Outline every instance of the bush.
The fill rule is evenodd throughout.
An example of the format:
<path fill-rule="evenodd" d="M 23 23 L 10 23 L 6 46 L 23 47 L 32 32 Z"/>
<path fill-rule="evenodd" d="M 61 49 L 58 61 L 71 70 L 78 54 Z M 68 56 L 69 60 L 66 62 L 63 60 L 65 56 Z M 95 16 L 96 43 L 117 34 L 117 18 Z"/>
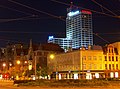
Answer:
<path fill-rule="evenodd" d="M 14 82 L 14 83 L 24 86 L 43 86 L 58 87 L 82 87 L 80 86 L 84 87 L 89 86 L 91 87 L 96 86 L 104 86 L 109 85 L 109 82 L 105 80 L 40 80 L 32 81 L 34 80 L 30 81 L 32 80 L 27 81 L 29 80 L 24 80 L 20 81 L 22 80 L 18 81 L 18 80 Z"/>

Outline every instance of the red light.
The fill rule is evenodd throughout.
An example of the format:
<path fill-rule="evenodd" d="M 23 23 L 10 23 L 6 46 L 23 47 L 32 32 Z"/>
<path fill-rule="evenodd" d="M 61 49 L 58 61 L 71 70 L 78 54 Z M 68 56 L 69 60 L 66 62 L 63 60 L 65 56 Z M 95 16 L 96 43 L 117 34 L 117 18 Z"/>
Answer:
<path fill-rule="evenodd" d="M 5 78 L 7 78 L 7 75 L 5 73 Z"/>
<path fill-rule="evenodd" d="M 9 74 L 3 74 L 3 78 L 9 78 Z"/>
<path fill-rule="evenodd" d="M 87 10 L 83 10 L 80 12 L 87 14 L 92 14 L 92 12 Z"/>

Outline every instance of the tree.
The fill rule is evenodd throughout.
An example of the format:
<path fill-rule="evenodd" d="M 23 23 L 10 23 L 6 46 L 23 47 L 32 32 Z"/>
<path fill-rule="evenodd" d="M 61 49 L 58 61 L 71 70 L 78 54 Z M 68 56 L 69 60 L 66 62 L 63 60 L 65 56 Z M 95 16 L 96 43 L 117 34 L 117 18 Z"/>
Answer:
<path fill-rule="evenodd" d="M 41 76 L 44 77 L 48 75 L 48 67 L 45 67 L 41 68 Z"/>
<path fill-rule="evenodd" d="M 39 63 L 36 65 L 36 74 L 38 77 L 39 79 L 39 75 L 40 76 L 44 77 L 48 75 L 47 70 L 48 72 L 48 68 L 46 67 L 41 67 Z"/>

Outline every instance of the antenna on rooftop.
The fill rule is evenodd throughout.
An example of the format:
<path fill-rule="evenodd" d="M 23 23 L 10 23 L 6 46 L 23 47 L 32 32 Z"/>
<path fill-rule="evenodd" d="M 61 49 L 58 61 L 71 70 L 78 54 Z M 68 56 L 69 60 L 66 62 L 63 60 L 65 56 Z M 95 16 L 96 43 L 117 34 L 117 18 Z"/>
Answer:
<path fill-rule="evenodd" d="M 71 2 L 70 7 L 71 8 L 73 8 L 73 2 Z"/>

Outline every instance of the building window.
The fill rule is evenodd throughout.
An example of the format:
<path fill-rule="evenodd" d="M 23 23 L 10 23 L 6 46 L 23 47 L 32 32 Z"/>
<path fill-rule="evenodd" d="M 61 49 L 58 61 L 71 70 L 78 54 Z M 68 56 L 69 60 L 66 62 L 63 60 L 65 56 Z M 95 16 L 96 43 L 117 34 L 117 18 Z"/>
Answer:
<path fill-rule="evenodd" d="M 109 61 L 111 61 L 111 57 L 109 55 Z"/>
<path fill-rule="evenodd" d="M 85 60 L 86 60 L 86 56 L 83 56 L 82 59 Z"/>
<path fill-rule="evenodd" d="M 99 60 L 102 60 L 102 56 L 99 56 Z"/>
<path fill-rule="evenodd" d="M 116 56 L 116 61 L 118 61 L 118 56 Z"/>
<path fill-rule="evenodd" d="M 94 69 L 97 69 L 97 64 L 94 64 Z"/>
<path fill-rule="evenodd" d="M 86 69 L 86 64 L 83 64 L 83 69 Z"/>
<path fill-rule="evenodd" d="M 111 49 L 111 50 L 113 54 L 113 49 Z"/>
<path fill-rule="evenodd" d="M 92 69 L 92 64 L 89 64 L 89 69 Z"/>
<path fill-rule="evenodd" d="M 105 69 L 107 69 L 107 64 L 105 64 Z"/>
<path fill-rule="evenodd" d="M 43 55 L 42 54 L 42 52 L 37 52 L 37 56 Z"/>
<path fill-rule="evenodd" d="M 97 60 L 97 57 L 95 56 L 92 57 L 94 58 L 92 59 Z"/>
<path fill-rule="evenodd" d="M 109 68 L 111 71 L 111 64 L 109 64 Z"/>
<path fill-rule="evenodd" d="M 114 64 L 112 64 L 112 67 L 114 71 Z"/>
<path fill-rule="evenodd" d="M 88 60 L 91 60 L 92 59 L 91 56 L 88 56 Z"/>
<path fill-rule="evenodd" d="M 100 69 L 102 69 L 102 64 L 100 64 Z"/>
<path fill-rule="evenodd" d="M 105 56 L 105 61 L 107 61 L 107 56 Z"/>
<path fill-rule="evenodd" d="M 114 61 L 114 56 L 112 56 L 112 61 Z"/>
<path fill-rule="evenodd" d="M 118 64 L 116 64 L 116 68 L 118 71 Z"/>

